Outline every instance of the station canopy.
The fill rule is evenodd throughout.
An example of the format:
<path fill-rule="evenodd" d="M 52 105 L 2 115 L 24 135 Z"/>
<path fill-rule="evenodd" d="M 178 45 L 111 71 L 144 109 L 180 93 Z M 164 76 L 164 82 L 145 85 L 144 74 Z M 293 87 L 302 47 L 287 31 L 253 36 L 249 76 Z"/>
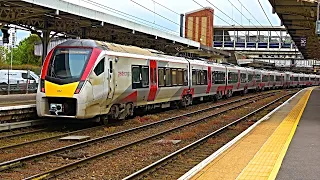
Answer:
<path fill-rule="evenodd" d="M 305 59 L 320 59 L 320 55 L 319 51 L 320 47 L 319 38 L 315 33 L 317 16 L 317 0 L 269 0 L 273 8 L 274 13 L 277 13 L 282 22 L 285 27 Z"/>
<path fill-rule="evenodd" d="M 193 41 L 172 33 L 162 31 L 156 28 L 144 25 L 122 18 L 98 11 L 76 4 L 60 0 L 0 0 L 0 23 L 5 24 L 11 24 L 21 26 L 30 30 L 34 33 L 42 31 L 58 33 L 64 34 L 68 37 L 78 37 L 116 43 L 120 44 L 129 45 L 158 50 L 168 54 L 174 55 L 181 52 L 186 53 L 191 53 L 196 56 L 209 58 L 222 57 L 226 57 L 230 56 L 230 53 L 202 45 L 198 42 Z"/>

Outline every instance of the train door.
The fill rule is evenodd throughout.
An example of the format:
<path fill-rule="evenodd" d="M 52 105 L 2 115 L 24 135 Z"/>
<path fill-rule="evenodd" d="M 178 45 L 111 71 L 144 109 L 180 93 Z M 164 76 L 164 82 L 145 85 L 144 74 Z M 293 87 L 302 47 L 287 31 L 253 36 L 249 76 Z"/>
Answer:
<path fill-rule="evenodd" d="M 106 73 L 105 68 L 105 57 L 103 57 L 103 58 L 99 60 L 97 65 L 96 66 L 93 70 L 92 77 L 91 75 L 90 81 L 92 85 L 92 89 L 93 97 L 94 101 L 102 99 L 105 94 L 105 77 Z"/>
<path fill-rule="evenodd" d="M 108 88 L 108 92 L 107 97 L 108 99 L 112 99 L 114 95 L 115 89 L 115 83 L 116 85 L 114 74 L 115 74 L 114 72 L 115 70 L 113 65 L 115 60 L 118 60 L 118 57 L 114 57 L 116 58 L 109 58 L 106 64 L 107 74 L 106 72 L 107 87 L 105 88 Z"/>

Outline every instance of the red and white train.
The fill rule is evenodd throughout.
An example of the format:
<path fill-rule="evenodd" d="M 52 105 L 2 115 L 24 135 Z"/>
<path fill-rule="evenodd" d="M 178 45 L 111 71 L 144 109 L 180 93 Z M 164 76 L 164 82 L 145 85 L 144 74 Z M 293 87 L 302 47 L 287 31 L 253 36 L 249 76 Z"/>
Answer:
<path fill-rule="evenodd" d="M 81 119 L 98 118 L 104 121 L 108 119 L 123 119 L 132 114 L 136 108 L 152 109 L 157 107 L 166 108 L 178 103 L 182 106 L 188 106 L 196 99 L 219 99 L 224 96 L 229 97 L 236 92 L 246 93 L 250 90 L 258 90 L 318 85 L 320 84 L 320 75 L 299 74 L 288 72 L 268 71 L 220 64 L 210 63 L 203 61 L 163 55 L 150 50 L 131 46 L 126 46 L 91 40 L 69 40 L 54 48 L 45 59 L 41 74 L 41 80 L 37 94 L 37 112 L 40 117 L 60 117 Z"/>

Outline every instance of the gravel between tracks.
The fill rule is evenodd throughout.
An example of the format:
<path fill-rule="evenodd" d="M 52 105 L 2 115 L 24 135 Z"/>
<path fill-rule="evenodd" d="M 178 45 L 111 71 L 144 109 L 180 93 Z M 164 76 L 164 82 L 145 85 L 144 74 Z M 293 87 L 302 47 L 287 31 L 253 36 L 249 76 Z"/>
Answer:
<path fill-rule="evenodd" d="M 129 119 L 128 121 L 124 121 L 107 126 L 97 130 L 93 132 L 85 132 L 74 134 L 75 135 L 82 135 L 89 136 L 92 138 L 98 137 L 117 132 L 125 130 L 131 128 L 143 125 L 148 123 L 153 122 L 187 113 L 188 112 L 195 111 L 206 108 L 213 105 L 211 101 L 207 103 L 204 103 L 188 107 L 184 109 L 176 109 L 163 112 L 157 114 L 147 115 L 140 117 L 138 116 L 133 119 Z M 0 152 L 0 162 L 6 161 L 14 159 L 25 156 L 47 151 L 53 149 L 73 144 L 76 142 L 65 142 L 67 141 L 62 142 L 57 139 L 52 139 L 52 140 L 40 142 L 10 149 L 5 150 Z M 18 141 L 27 141 L 33 139 L 43 138 L 50 136 L 50 133 L 41 133 L 41 136 L 34 138 L 30 135 L 28 139 L 22 139 Z M 234 97 L 227 100 L 221 101 L 213 104 L 215 105 L 222 104 L 231 101 L 243 98 L 241 97 Z M 253 96 L 256 94 L 250 94 L 247 96 Z M 0 146 L 6 146 L 5 145 Z"/>

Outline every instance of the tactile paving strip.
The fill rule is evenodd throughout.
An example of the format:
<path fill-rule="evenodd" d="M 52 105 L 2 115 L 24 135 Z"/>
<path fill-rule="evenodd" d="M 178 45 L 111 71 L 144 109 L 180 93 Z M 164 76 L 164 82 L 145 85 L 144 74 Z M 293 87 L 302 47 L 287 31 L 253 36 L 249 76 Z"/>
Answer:
<path fill-rule="evenodd" d="M 287 150 L 291 141 L 297 126 L 300 119 L 307 103 L 313 88 L 309 89 L 292 110 L 261 148 L 254 157 L 244 169 L 237 178 L 239 180 L 264 179 L 275 179 L 280 167 Z"/>

